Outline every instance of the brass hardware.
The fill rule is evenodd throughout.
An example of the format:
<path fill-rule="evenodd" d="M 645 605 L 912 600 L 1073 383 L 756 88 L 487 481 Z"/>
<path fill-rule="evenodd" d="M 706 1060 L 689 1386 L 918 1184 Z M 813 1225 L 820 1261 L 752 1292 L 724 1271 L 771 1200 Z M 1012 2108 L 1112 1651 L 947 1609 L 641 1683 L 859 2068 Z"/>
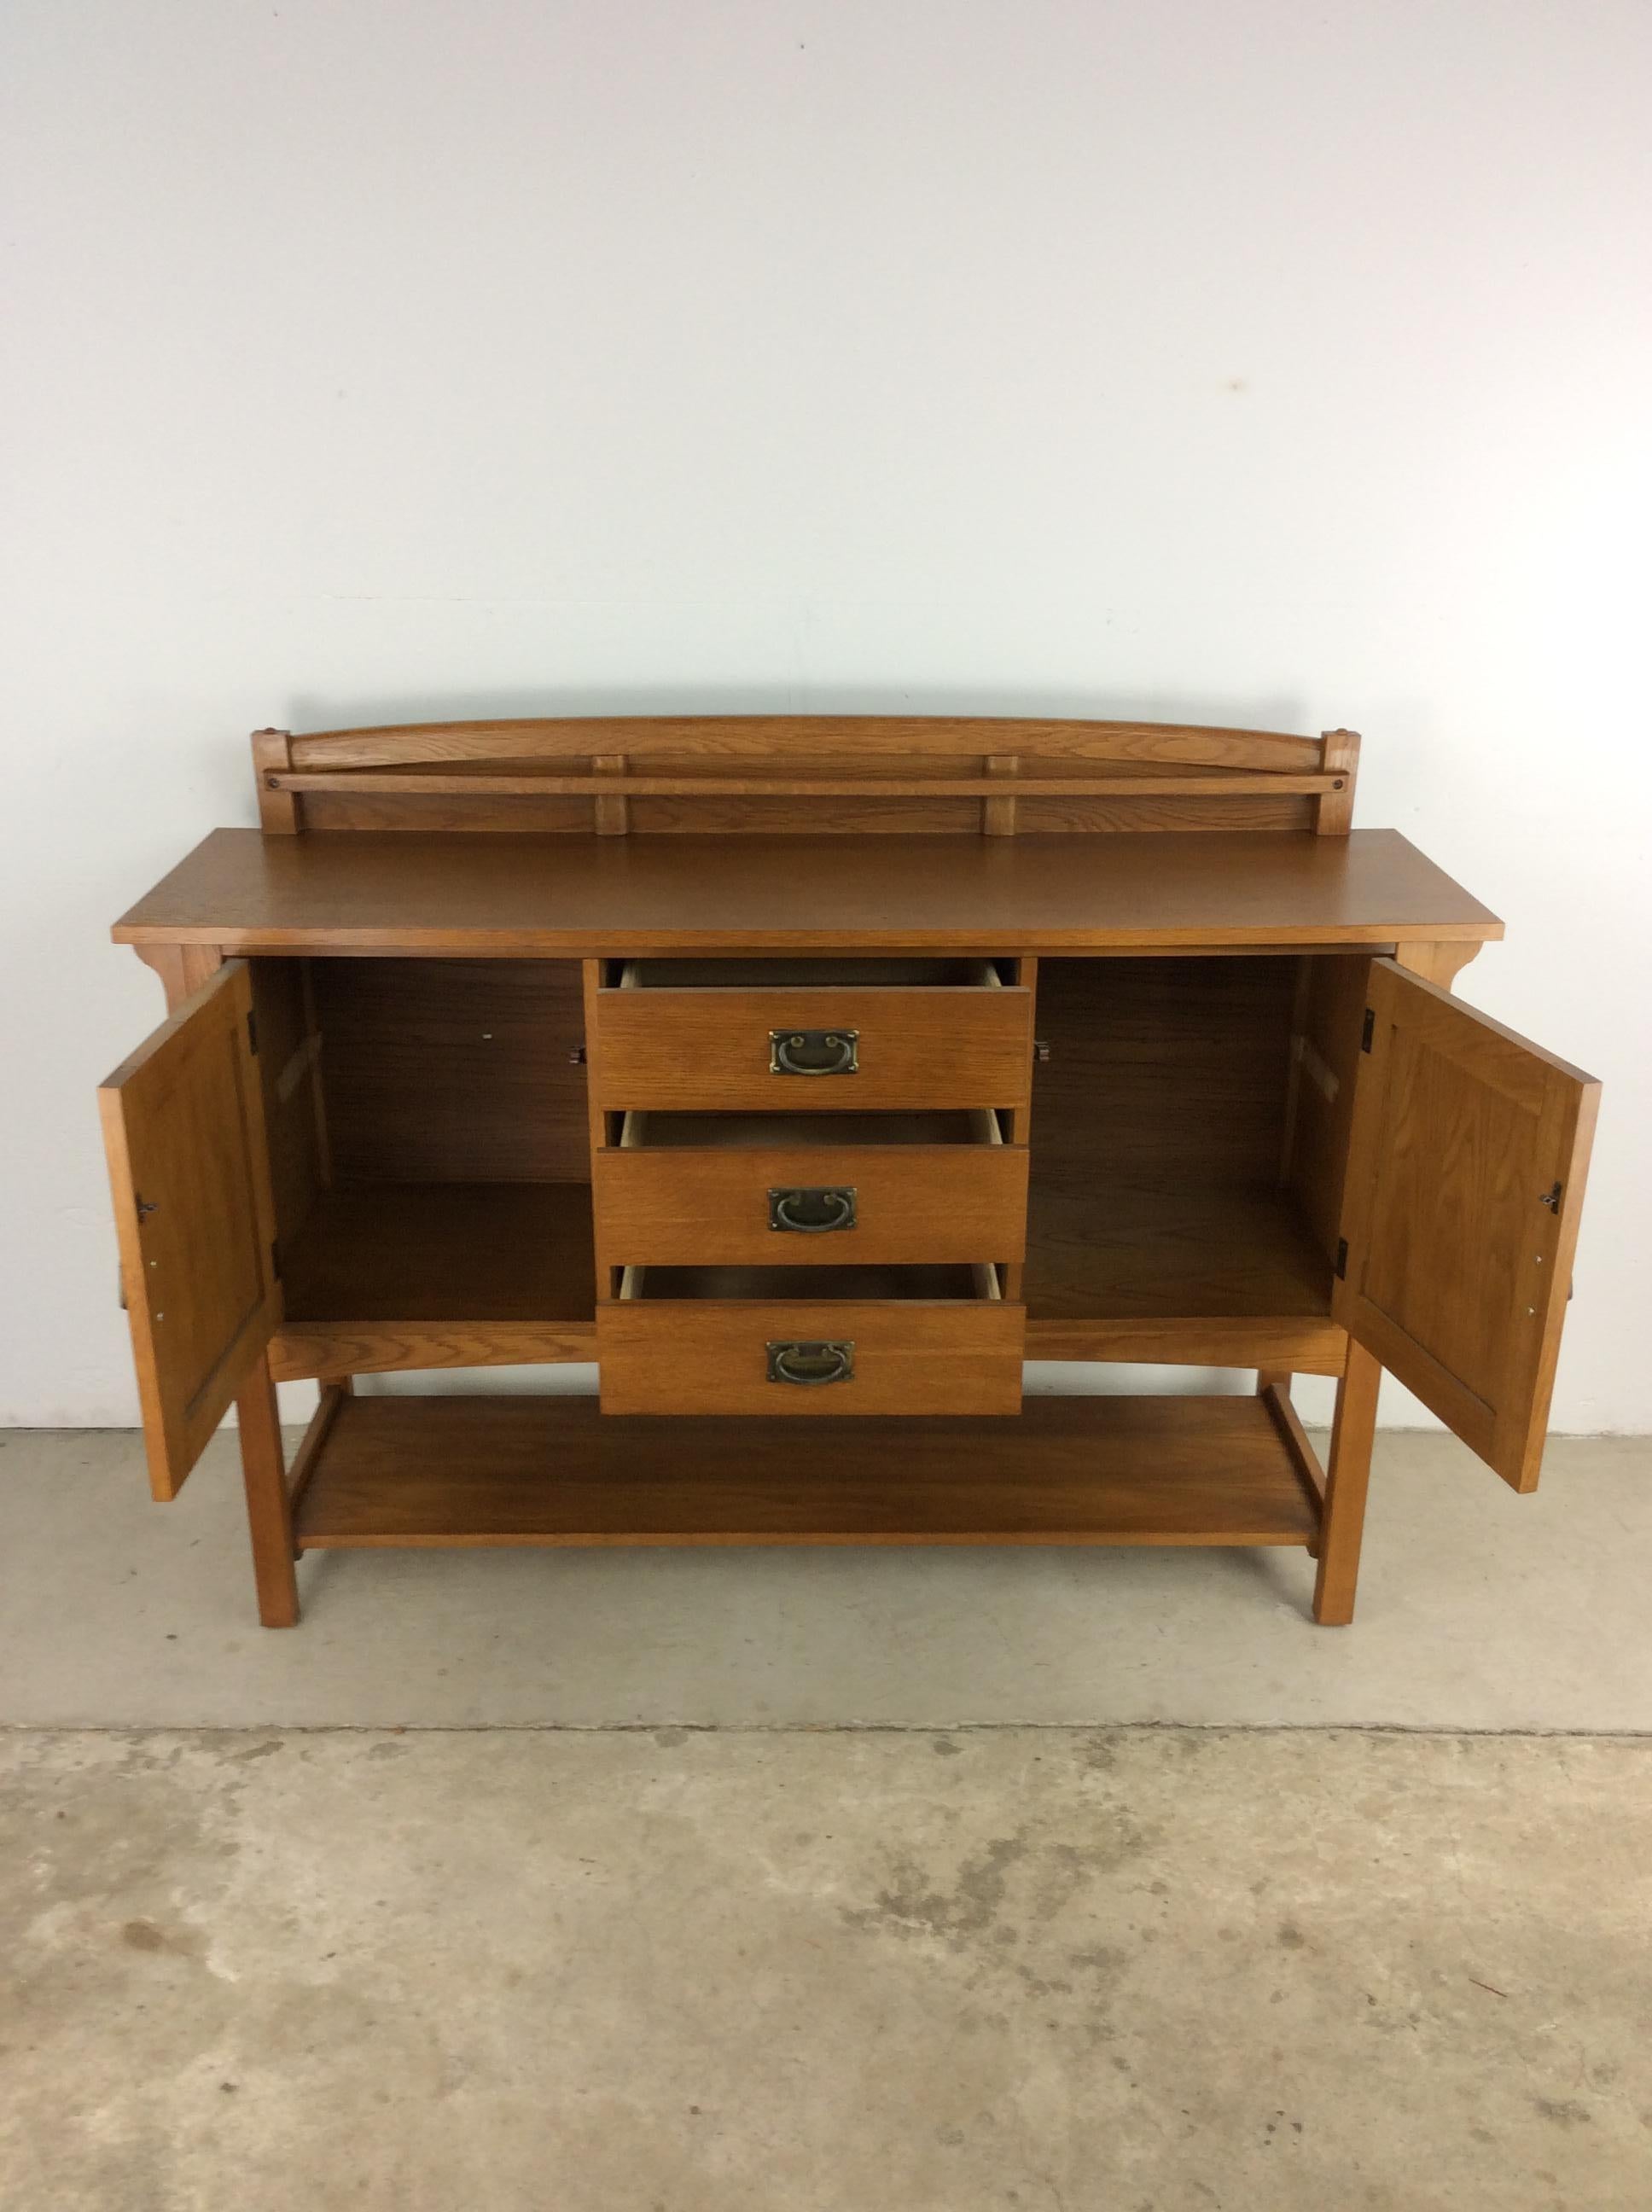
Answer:
<path fill-rule="evenodd" d="M 856 1227 L 856 1189 L 855 1186 L 782 1188 L 768 1188 L 770 1231 L 805 1233 L 827 1233 Z"/>
<path fill-rule="evenodd" d="M 1048 1064 L 1051 1059 L 1051 1048 L 1049 1042 L 1043 1039 L 1035 1038 L 1033 1042 L 1033 1050 L 1036 1061 L 1039 1064 Z"/>
<path fill-rule="evenodd" d="M 771 1051 L 769 1067 L 771 1073 L 800 1076 L 838 1075 L 858 1072 L 858 1029 L 832 1030 L 769 1030 Z"/>
<path fill-rule="evenodd" d="M 766 1346 L 768 1380 L 797 1385 L 823 1385 L 851 1378 L 854 1370 L 854 1340 L 830 1341 L 769 1341 Z"/>

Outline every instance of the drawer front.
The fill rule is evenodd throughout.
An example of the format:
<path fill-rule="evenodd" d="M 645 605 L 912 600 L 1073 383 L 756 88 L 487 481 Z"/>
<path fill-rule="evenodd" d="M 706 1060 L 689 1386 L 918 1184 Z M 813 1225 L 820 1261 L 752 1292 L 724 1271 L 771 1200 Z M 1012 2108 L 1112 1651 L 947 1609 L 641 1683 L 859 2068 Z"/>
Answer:
<path fill-rule="evenodd" d="M 597 1323 L 602 1408 L 611 1414 L 751 1414 L 821 1416 L 952 1413 L 1010 1415 L 1020 1411 L 1024 1309 L 1000 1301 L 717 1301 L 637 1299 L 598 1304 Z M 834 1380 L 807 1378 L 829 1374 L 850 1358 L 853 1371 Z M 800 1379 L 769 1379 L 775 1365 Z M 853 1347 L 843 1354 L 822 1351 L 824 1346 Z"/>
<path fill-rule="evenodd" d="M 1005 1146 L 819 1146 L 710 1150 L 642 1146 L 600 1150 L 592 1156 L 598 1248 L 604 1265 L 816 1265 L 849 1262 L 929 1263 L 1018 1261 L 1024 1255 L 1028 1156 L 1025 1148 Z"/>
<path fill-rule="evenodd" d="M 596 994 L 592 1077 L 598 1104 L 605 1109 L 841 1111 L 1021 1105 L 1029 1094 L 1032 994 L 1024 987 L 882 988 L 848 986 L 816 989 L 604 989 Z"/>

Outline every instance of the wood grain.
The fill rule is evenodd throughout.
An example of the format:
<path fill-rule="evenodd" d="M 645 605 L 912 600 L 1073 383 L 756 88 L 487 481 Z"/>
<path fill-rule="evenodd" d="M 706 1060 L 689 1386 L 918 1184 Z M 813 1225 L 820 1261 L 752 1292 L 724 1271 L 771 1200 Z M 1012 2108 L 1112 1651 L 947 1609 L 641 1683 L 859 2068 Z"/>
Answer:
<path fill-rule="evenodd" d="M 271 1370 L 277 1381 L 344 1377 L 371 1373 L 491 1366 L 594 1362 L 597 1355 L 594 1317 L 584 1322 L 543 1322 L 412 1320 L 392 1322 L 288 1322 L 277 1328 L 268 1349 Z"/>
<path fill-rule="evenodd" d="M 1048 1054 L 1034 1068 L 1035 1189 L 1075 1196 L 1224 1183 L 1265 1188 L 1278 1179 L 1288 1075 L 1295 964 L 1286 957 L 1245 959 L 1044 960 L 1039 969 L 1036 1030 Z"/>
<path fill-rule="evenodd" d="M 1085 840 L 1064 837 L 580 837 L 389 834 L 284 837 L 216 830 L 115 927 L 118 942 L 199 941 L 234 950 L 532 957 L 689 951 L 973 950 L 993 954 L 1308 945 L 1385 947 L 1405 939 L 1476 941 L 1502 935 L 1502 924 L 1394 831 L 1355 831 L 1346 837 L 1209 832 L 1117 840 L 1100 866 Z"/>
<path fill-rule="evenodd" d="M 1243 1316 L 1166 1315 L 1157 1318 L 1117 1321 L 1048 1318 L 1029 1315 L 1025 1339 L 1028 1360 L 1090 1360 L 1236 1369 L 1278 1368 L 1290 1372 L 1341 1376 L 1345 1365 L 1347 1342 L 1345 1333 L 1330 1321 Z"/>
<path fill-rule="evenodd" d="M 1350 1343 L 1347 1370 L 1337 1397 L 1318 1552 L 1318 1564 L 1313 1604 L 1314 1619 L 1319 1626 L 1347 1626 L 1353 1618 L 1382 1370 L 1376 1360 L 1357 1341 Z"/>
<path fill-rule="evenodd" d="M 1333 1270 L 1299 1218 L 1289 1195 L 1272 1189 L 1193 1185 L 1180 1189 L 1121 1188 L 1102 1192 L 1042 1188 L 1035 1182 L 1029 1200 L 1024 1291 L 1029 1316 L 1041 1321 L 1156 1321 L 1178 1316 L 1329 1321 Z"/>
<path fill-rule="evenodd" d="M 383 1324 L 391 1329 L 420 1321 L 447 1328 L 454 1322 L 590 1323 L 594 1304 L 590 1194 L 588 1184 L 408 1184 L 338 1185 L 321 1195 L 290 1251 L 283 1254 L 286 1323 Z"/>
<path fill-rule="evenodd" d="M 246 965 L 236 961 L 214 973 L 100 1087 L 100 1099 L 151 1482 L 156 1498 L 173 1498 L 258 1362 L 281 1310 L 272 1255 L 275 1221 L 261 1091 L 248 1025 L 253 1001 Z"/>
<path fill-rule="evenodd" d="M 301 828 L 301 805 L 291 792 L 283 788 L 276 779 L 293 767 L 289 733 L 271 727 L 252 732 L 251 743 L 260 824 L 264 834 L 295 834 Z"/>
<path fill-rule="evenodd" d="M 1014 1104 L 1025 1097 L 1030 1078 L 1030 994 L 1018 987 L 909 988 L 853 985 L 832 988 L 601 990 L 595 1000 L 598 1099 L 604 1108 L 825 1113 Z M 770 1067 L 770 1030 L 859 1030 L 858 1073 L 810 1078 L 775 1073 Z"/>
<path fill-rule="evenodd" d="M 1351 829 L 1361 740 L 1357 733 L 1342 728 L 1323 733 L 1321 741 L 1321 767 L 1332 781 L 1315 802 L 1315 830 L 1319 836 L 1346 836 Z"/>
<path fill-rule="evenodd" d="M 264 1358 L 258 1358 L 236 1399 L 243 1476 L 259 1621 L 266 1628 L 295 1626 L 300 1615 L 295 1568 L 295 1540 L 274 1382 Z"/>
<path fill-rule="evenodd" d="M 722 1418 L 664 1421 L 601 1415 L 588 1398 L 354 1399 L 341 1407 L 300 1510 L 301 1547 L 769 1544 L 1308 1544 L 1316 1522 L 1274 1423 L 1257 1399 L 1046 1397 L 1029 1400 L 1020 1419 L 989 1426 L 960 1417 L 804 1423 Z"/>
<path fill-rule="evenodd" d="M 323 1150 L 319 1037 L 312 1024 L 301 960 L 258 959 L 248 964 L 259 1049 L 257 1057 L 268 1147 L 277 1243 L 287 1249 L 301 1230 L 326 1178 Z"/>
<path fill-rule="evenodd" d="M 1389 961 L 1376 961 L 1370 978 L 1374 1040 L 1357 1075 L 1344 1217 L 1349 1261 L 1333 1303 L 1336 1319 L 1515 1490 L 1536 1486 L 1599 1097 L 1596 1081 Z"/>
<path fill-rule="evenodd" d="M 495 1182 L 588 1180 L 586 1073 L 578 1058 L 584 1042 L 580 967 L 572 961 L 342 960 L 317 961 L 313 967 L 314 999 L 322 1036 L 325 1097 L 336 1181 Z"/>
<path fill-rule="evenodd" d="M 1000 785 L 990 776 L 877 777 L 875 792 L 866 777 L 807 777 L 775 775 L 666 776 L 634 767 L 601 775 L 381 770 L 368 775 L 319 770 L 291 771 L 275 777 L 276 788 L 290 793 L 381 796 L 588 797 L 610 806 L 627 798 L 722 799 L 975 799 L 1003 804 Z M 1327 796 L 1344 788 L 1341 779 L 1326 775 L 1247 774 L 1227 772 L 1171 779 L 1152 775 L 1102 775 L 1025 777 L 1017 786 L 1017 797 L 1082 799 Z"/>
<path fill-rule="evenodd" d="M 1066 758 L 1311 772 L 1321 766 L 1321 744 L 1301 735 L 1211 726 L 1033 718 L 806 714 L 794 715 L 594 717 L 396 726 L 301 735 L 291 739 L 295 769 L 360 769 L 426 763 L 538 761 L 666 750 L 712 761 L 834 752 L 878 755 L 892 751 L 951 756 L 1029 752 Z"/>
<path fill-rule="evenodd" d="M 648 1269 L 646 1286 L 662 1294 L 598 1304 L 597 1328 L 603 1408 L 610 1413 L 750 1413 L 796 1419 L 949 1411 L 997 1417 L 1020 1411 L 1023 1310 L 1004 1300 L 970 1302 L 965 1280 L 956 1295 L 898 1297 L 884 1283 L 867 1284 L 880 1271 L 853 1267 L 782 1271 L 745 1270 L 719 1296 L 718 1270 Z M 853 1375 L 842 1382 L 801 1389 L 767 1379 L 768 1342 L 844 1340 L 855 1343 Z M 706 1295 L 672 1295 L 689 1277 L 697 1277 Z M 949 1271 L 914 1269 L 898 1272 L 910 1279 Z"/>
<path fill-rule="evenodd" d="M 1285 1158 L 1285 1178 L 1320 1249 L 1327 1260 L 1334 1261 L 1341 1231 L 1345 1176 L 1370 963 L 1362 956 L 1305 956 L 1303 963 L 1303 988 L 1295 1010 L 1291 1042 L 1292 1115 Z"/>
<path fill-rule="evenodd" d="M 605 1149 L 593 1157 L 595 1203 L 601 1247 L 613 1263 L 831 1265 L 841 1261 L 928 1262 L 1014 1260 L 1024 1249 L 1027 1155 L 1022 1148 L 1002 1146 L 837 1145 L 814 1134 L 823 1117 L 810 1116 L 811 1137 L 801 1145 L 693 1149 L 649 1145 Z M 780 1233 L 771 1226 L 769 1190 L 798 1187 L 853 1188 L 856 1216 L 853 1228 L 825 1234 Z"/>

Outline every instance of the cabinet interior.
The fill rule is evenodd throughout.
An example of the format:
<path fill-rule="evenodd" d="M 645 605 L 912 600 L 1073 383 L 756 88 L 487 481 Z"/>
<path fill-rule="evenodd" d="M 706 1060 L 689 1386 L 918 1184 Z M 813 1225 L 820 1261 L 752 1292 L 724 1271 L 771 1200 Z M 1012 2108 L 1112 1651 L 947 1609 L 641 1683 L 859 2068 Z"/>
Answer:
<path fill-rule="evenodd" d="M 574 961 L 428 961 L 400 959 L 257 960 L 252 964 L 286 1313 L 290 1321 L 590 1321 L 595 1306 L 580 963 Z"/>
<path fill-rule="evenodd" d="M 256 958 L 252 967 L 286 1312 L 288 1321 L 591 1321 L 595 1304 L 581 969 L 577 960 L 461 961 Z M 1369 957 L 1332 955 L 1042 959 L 1037 968 L 1027 1255 L 1022 1286 L 1030 1322 L 1327 1314 Z M 613 1118 L 612 1141 L 689 1146 L 820 1142 L 819 1120 L 838 1145 L 998 1141 L 1005 1125 L 982 1111 L 947 1115 L 634 1115 Z M 875 1270 L 825 1267 L 806 1293 L 801 1270 L 648 1269 L 637 1294 L 653 1297 L 975 1296 L 969 1268 Z M 978 980 L 982 963 L 831 962 L 823 973 L 878 969 L 889 982 Z M 765 962 L 646 963 L 649 981 L 696 981 L 750 982 Z"/>
<path fill-rule="evenodd" d="M 1042 960 L 1038 969 L 1025 1295 L 1029 1321 L 1323 1316 L 1328 1313 L 1355 1057 L 1358 1048 L 1367 957 L 1334 956 Z"/>

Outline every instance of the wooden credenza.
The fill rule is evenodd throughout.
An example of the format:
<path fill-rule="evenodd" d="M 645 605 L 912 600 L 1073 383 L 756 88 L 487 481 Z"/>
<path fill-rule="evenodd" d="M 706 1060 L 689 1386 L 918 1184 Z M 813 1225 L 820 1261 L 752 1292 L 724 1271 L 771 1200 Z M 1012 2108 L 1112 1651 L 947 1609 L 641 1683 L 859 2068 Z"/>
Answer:
<path fill-rule="evenodd" d="M 1357 739 L 1137 724 L 826 717 L 536 720 L 254 737 L 262 830 L 217 830 L 115 927 L 163 979 L 171 1014 L 100 1093 L 153 1490 L 173 1498 L 232 1401 L 237 1406 L 261 1620 L 297 1620 L 296 1557 L 313 1548 L 402 1544 L 968 1543 L 1285 1544 L 1315 1555 L 1315 1619 L 1351 1619 L 1379 1376 L 1388 1367 L 1516 1491 L 1536 1485 L 1599 1086 L 1455 999 L 1453 977 L 1502 925 L 1394 832 L 1351 830 Z M 1023 1359 L 1255 1370 L 1254 1395 L 1023 1395 Z M 600 1395 L 357 1394 L 365 1374 L 596 1361 Z M 1334 1438 L 1323 1470 L 1291 1406 L 1294 1373 L 1338 1377 Z M 320 1406 L 289 1470 L 275 1417 L 276 1381 L 319 1378 Z"/>

